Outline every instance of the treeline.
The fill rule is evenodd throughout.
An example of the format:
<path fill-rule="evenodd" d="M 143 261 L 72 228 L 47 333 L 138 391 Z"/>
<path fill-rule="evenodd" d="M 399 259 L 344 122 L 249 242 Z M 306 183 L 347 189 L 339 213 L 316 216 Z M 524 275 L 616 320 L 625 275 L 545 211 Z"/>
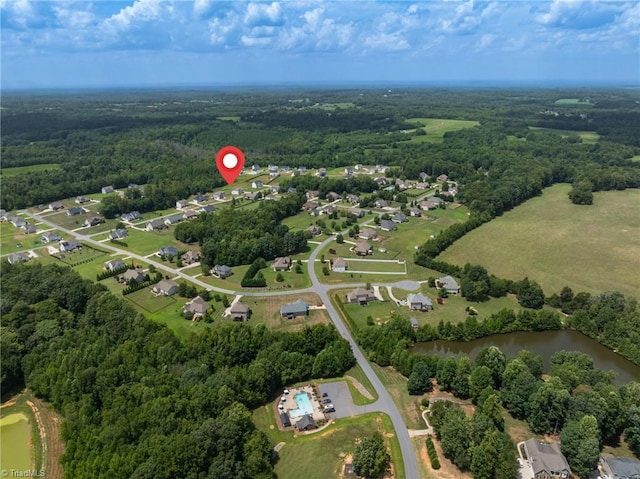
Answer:
<path fill-rule="evenodd" d="M 284 385 L 313 378 L 339 375 L 355 364 L 349 344 L 330 326 L 317 325 L 296 333 L 277 333 L 264 328 L 237 324 L 211 329 L 180 342 L 171 331 L 137 314 L 126 302 L 113 296 L 103 286 L 83 280 L 72 270 L 54 265 L 10 265 L 2 264 L 1 343 L 3 392 L 27 385 L 38 396 L 50 402 L 65 417 L 61 429 L 66 448 L 62 461 L 65 477 L 154 478 L 195 477 L 244 478 L 275 478 L 272 463 L 272 445 L 251 421 L 251 409 L 266 402 Z"/>
<path fill-rule="evenodd" d="M 285 195 L 280 201 L 260 202 L 258 208 L 249 210 L 238 208 L 225 208 L 213 214 L 202 214 L 192 221 L 179 224 L 175 231 L 175 238 L 186 243 L 198 242 L 202 246 L 203 262 L 208 265 L 223 264 L 231 266 L 250 263 L 259 258 L 270 260 L 276 257 L 298 253 L 306 249 L 307 241 L 303 231 L 290 232 L 287 226 L 280 224 L 281 220 L 298 213 L 304 201 L 303 195 Z"/>
<path fill-rule="evenodd" d="M 350 194 L 370 193 L 378 190 L 379 186 L 371 176 L 358 175 L 348 179 L 328 178 L 321 178 L 317 176 L 307 175 L 302 175 L 292 178 L 284 178 L 280 183 L 281 190 L 286 191 L 290 188 L 295 188 L 298 193 L 305 193 L 308 191 L 318 191 L 320 199 L 325 199 L 328 192 L 341 194 L 345 193 Z"/>

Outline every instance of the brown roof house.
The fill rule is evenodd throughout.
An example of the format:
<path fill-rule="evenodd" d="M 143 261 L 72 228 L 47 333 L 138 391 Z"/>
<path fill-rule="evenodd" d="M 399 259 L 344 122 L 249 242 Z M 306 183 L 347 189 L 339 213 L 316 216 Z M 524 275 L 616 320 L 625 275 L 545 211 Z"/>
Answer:
<path fill-rule="evenodd" d="M 373 290 L 361 288 L 357 288 L 345 296 L 348 303 L 353 303 L 366 304 L 370 301 L 374 301 L 378 299 L 375 295 Z"/>
<path fill-rule="evenodd" d="M 181 261 L 185 264 L 191 264 L 200 261 L 200 252 L 190 250 L 181 256 Z"/>
<path fill-rule="evenodd" d="M 532 469 L 535 479 L 543 479 L 568 478 L 571 473 L 569 465 L 558 444 L 546 444 L 538 442 L 536 439 L 532 438 L 524 442 L 524 447 Z"/>
<path fill-rule="evenodd" d="M 159 296 L 170 296 L 178 292 L 178 286 L 176 282 L 172 280 L 164 280 L 154 285 L 153 290 L 154 295 Z"/>
<path fill-rule="evenodd" d="M 230 309 L 230 313 L 232 320 L 237 321 L 245 321 L 249 319 L 251 314 L 251 310 L 250 310 L 249 306 L 239 301 L 232 305 Z"/>
<path fill-rule="evenodd" d="M 144 273 L 141 268 L 137 268 L 133 269 L 129 269 L 124 273 L 122 277 L 126 284 L 129 285 L 133 281 L 139 284 L 144 282 L 146 278 Z"/>
<path fill-rule="evenodd" d="M 347 268 L 347 264 L 345 260 L 342 258 L 337 258 L 333 260 L 331 267 L 334 272 L 346 272 Z"/>
<path fill-rule="evenodd" d="M 274 262 L 273 267 L 274 271 L 289 271 L 291 267 L 292 262 L 290 257 L 277 257 Z"/>
<path fill-rule="evenodd" d="M 373 251 L 371 247 L 368 242 L 364 241 L 362 241 L 357 243 L 353 250 L 355 254 L 361 256 L 365 256 L 373 254 Z"/>
<path fill-rule="evenodd" d="M 377 234 L 375 230 L 370 228 L 364 228 L 359 231 L 359 238 L 367 240 L 370 240 L 376 238 Z"/>
<path fill-rule="evenodd" d="M 183 313 L 186 317 L 190 317 L 193 319 L 197 319 L 205 315 L 210 308 L 209 304 L 204 301 L 200 296 L 197 296 L 190 301 L 186 303 L 183 309 Z"/>

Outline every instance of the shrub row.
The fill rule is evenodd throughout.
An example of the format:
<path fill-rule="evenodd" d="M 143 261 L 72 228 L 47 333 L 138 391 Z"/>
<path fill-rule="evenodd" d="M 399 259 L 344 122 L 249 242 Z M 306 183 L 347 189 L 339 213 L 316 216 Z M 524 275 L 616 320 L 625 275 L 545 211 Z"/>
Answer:
<path fill-rule="evenodd" d="M 162 275 L 158 274 L 153 278 L 147 281 L 140 283 L 135 283 L 131 284 L 123 289 L 122 294 L 127 295 L 134 292 L 139 290 L 157 283 L 162 279 Z"/>
<path fill-rule="evenodd" d="M 427 437 L 426 444 L 428 453 L 432 468 L 435 470 L 440 469 L 440 463 L 431 437 Z"/>
<path fill-rule="evenodd" d="M 130 268 L 134 268 L 133 264 L 129 265 L 126 265 L 126 264 L 121 267 L 117 268 L 113 270 L 109 270 L 103 271 L 97 274 L 97 281 L 98 281 L 111 277 L 118 275 L 125 272 Z"/>
<path fill-rule="evenodd" d="M 262 274 L 260 273 L 260 269 L 266 267 L 266 261 L 262 258 L 257 258 L 251 265 L 245 274 L 241 281 L 241 287 L 266 287 L 266 281 Z"/>

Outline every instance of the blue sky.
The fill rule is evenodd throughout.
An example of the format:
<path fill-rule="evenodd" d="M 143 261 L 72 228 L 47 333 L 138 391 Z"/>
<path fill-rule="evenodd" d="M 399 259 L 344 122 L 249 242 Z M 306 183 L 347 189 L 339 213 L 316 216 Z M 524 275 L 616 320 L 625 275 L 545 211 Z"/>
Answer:
<path fill-rule="evenodd" d="M 524 84 L 566 82 L 587 85 L 597 83 L 638 85 L 640 72 L 640 2 L 555 0 L 551 1 L 307 1 L 261 2 L 194 0 L 70 1 L 0 0 L 2 89 L 54 87 L 143 86 L 210 84 L 385 82 L 520 82 Z"/>

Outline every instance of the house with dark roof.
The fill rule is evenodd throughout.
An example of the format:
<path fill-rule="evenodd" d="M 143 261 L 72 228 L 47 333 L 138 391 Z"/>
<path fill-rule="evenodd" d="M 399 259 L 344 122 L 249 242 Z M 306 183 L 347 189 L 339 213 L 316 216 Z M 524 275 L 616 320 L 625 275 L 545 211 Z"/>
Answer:
<path fill-rule="evenodd" d="M 199 193 L 195 195 L 193 201 L 196 203 L 200 203 L 208 200 L 208 195 Z"/>
<path fill-rule="evenodd" d="M 172 246 L 165 246 L 160 248 L 158 252 L 158 256 L 162 257 L 163 255 L 165 258 L 176 257 L 178 256 L 178 251 L 176 247 Z"/>
<path fill-rule="evenodd" d="M 114 230 L 113 231 L 112 230 L 108 236 L 109 241 L 110 240 L 121 240 L 127 237 L 128 233 L 126 229 L 122 228 Z"/>
<path fill-rule="evenodd" d="M 70 252 L 75 250 L 81 248 L 81 245 L 77 240 L 73 239 L 67 240 L 69 241 L 61 240 L 59 243 L 59 248 L 61 252 Z"/>
<path fill-rule="evenodd" d="M 237 321 L 245 321 L 249 319 L 251 314 L 251 310 L 250 310 L 249 306 L 239 301 L 232 305 L 230 309 L 230 313 L 232 320 Z"/>
<path fill-rule="evenodd" d="M 101 193 L 104 194 L 110 194 L 115 192 L 114 187 L 112 186 L 106 186 L 101 188 Z"/>
<path fill-rule="evenodd" d="M 262 188 L 263 186 L 263 182 L 260 180 L 256 180 L 252 182 L 251 186 L 255 189 Z"/>
<path fill-rule="evenodd" d="M 448 293 L 453 294 L 458 294 L 460 291 L 460 287 L 456 280 L 452 276 L 447 275 L 447 276 L 440 278 L 436 280 L 436 287 L 440 289 L 445 289 Z"/>
<path fill-rule="evenodd" d="M 189 250 L 181 256 L 181 261 L 185 264 L 192 264 L 197 262 L 200 261 L 200 253 L 197 251 Z"/>
<path fill-rule="evenodd" d="M 28 223 L 26 223 L 22 228 L 24 234 L 33 234 L 37 233 L 38 230 L 36 226 L 32 224 Z"/>
<path fill-rule="evenodd" d="M 184 220 L 183 215 L 184 214 L 176 214 L 178 215 L 173 215 L 166 218 L 165 218 L 164 222 L 166 226 L 169 226 L 180 223 Z"/>
<path fill-rule="evenodd" d="M 525 451 L 535 479 L 568 478 L 571 473 L 569 465 L 558 444 L 546 444 L 538 442 L 535 438 L 531 438 L 524 442 Z"/>
<path fill-rule="evenodd" d="M 385 208 L 389 206 L 388 202 L 386 200 L 382 199 L 379 199 L 375 201 L 374 206 L 377 208 Z"/>
<path fill-rule="evenodd" d="M 13 216 L 10 221 L 12 225 L 16 227 L 17 228 L 23 228 L 28 224 L 26 220 L 25 219 L 18 216 Z"/>
<path fill-rule="evenodd" d="M 238 187 L 231 190 L 231 194 L 235 196 L 239 196 L 243 194 L 244 192 L 243 188 Z"/>
<path fill-rule="evenodd" d="M 436 197 L 432 197 L 427 200 L 420 203 L 421 208 L 424 210 L 432 210 L 436 209 L 441 206 L 440 205 L 446 203 L 440 198 Z"/>
<path fill-rule="evenodd" d="M 384 231 L 392 231 L 397 230 L 397 224 L 390 220 L 381 220 L 380 223 L 380 229 Z"/>
<path fill-rule="evenodd" d="M 182 216 L 184 220 L 190 220 L 196 218 L 198 215 L 199 214 L 192 210 L 186 210 Z"/>
<path fill-rule="evenodd" d="M 81 207 L 72 207 L 67 210 L 67 216 L 75 216 L 86 213 L 88 211 Z"/>
<path fill-rule="evenodd" d="M 232 275 L 234 273 L 233 272 L 232 268 L 226 265 L 216 265 L 212 268 L 211 273 L 214 275 L 222 279 L 224 279 Z"/>
<path fill-rule="evenodd" d="M 296 317 L 304 316 L 308 316 L 308 304 L 299 299 L 293 303 L 286 304 L 281 307 L 280 312 L 282 318 L 293 319 Z"/>
<path fill-rule="evenodd" d="M 213 199 L 216 200 L 221 200 L 225 199 L 225 192 L 223 191 L 218 191 L 213 193 Z"/>
<path fill-rule="evenodd" d="M 327 173 L 327 169 L 323 167 L 322 167 L 318 169 L 317 176 L 321 177 L 322 178 L 326 177 Z"/>
<path fill-rule="evenodd" d="M 124 273 L 122 277 L 124 281 L 127 285 L 134 281 L 139 284 L 145 282 L 146 278 L 142 268 L 136 268 L 134 269 L 129 269 Z"/>
<path fill-rule="evenodd" d="M 164 280 L 154 285 L 152 290 L 155 296 L 170 296 L 177 293 L 179 288 L 176 282 L 172 280 Z"/>
<path fill-rule="evenodd" d="M 361 288 L 357 288 L 352 291 L 346 295 L 346 299 L 348 303 L 353 303 L 366 304 L 370 301 L 374 301 L 378 299 L 375 295 L 374 291 L 370 289 Z"/>
<path fill-rule="evenodd" d="M 93 217 L 88 218 L 84 221 L 83 226 L 88 227 L 92 227 L 96 226 L 105 222 L 105 220 L 101 217 L 97 216 L 93 216 Z"/>
<path fill-rule="evenodd" d="M 291 267 L 292 262 L 290 257 L 277 257 L 274 262 L 273 267 L 274 271 L 289 271 Z"/>
<path fill-rule="evenodd" d="M 183 314 L 187 315 L 191 315 L 192 318 L 195 319 L 199 318 L 205 315 L 208 310 L 210 309 L 210 305 L 199 296 L 197 296 L 190 301 L 186 303 L 183 309 Z"/>
<path fill-rule="evenodd" d="M 212 205 L 205 205 L 201 207 L 197 210 L 197 211 L 201 213 L 211 213 L 215 211 L 215 207 Z"/>
<path fill-rule="evenodd" d="M 44 243 L 49 243 L 61 240 L 61 236 L 56 232 L 45 232 L 41 237 L 41 241 Z"/>
<path fill-rule="evenodd" d="M 292 425 L 290 421 L 290 419 L 287 413 L 283 411 L 279 413 L 279 415 L 281 422 L 281 423 L 284 428 L 291 427 Z"/>
<path fill-rule="evenodd" d="M 104 267 L 105 270 L 109 271 L 113 271 L 127 267 L 126 266 L 126 265 L 122 259 L 116 259 L 105 262 Z"/>
<path fill-rule="evenodd" d="M 77 196 L 75 200 L 75 203 L 78 204 L 83 204 L 89 202 L 89 201 L 90 200 L 83 196 Z"/>
<path fill-rule="evenodd" d="M 349 203 L 356 204 L 360 203 L 361 200 L 359 196 L 354 194 L 348 194 L 346 198 L 346 199 Z"/>
<path fill-rule="evenodd" d="M 604 479 L 640 479 L 640 460 L 633 458 L 623 457 L 617 458 L 612 456 L 600 454 L 600 470 Z"/>
<path fill-rule="evenodd" d="M 396 213 L 390 220 L 396 223 L 403 223 L 408 221 L 408 220 L 407 216 L 403 213 Z"/>
<path fill-rule="evenodd" d="M 261 193 L 257 192 L 247 192 L 244 194 L 244 198 L 247 199 L 251 201 L 257 200 L 260 194 L 261 196 Z"/>
<path fill-rule="evenodd" d="M 167 227 L 162 219 L 159 218 L 151 221 L 146 225 L 145 229 L 148 231 L 155 231 L 164 229 Z"/>
<path fill-rule="evenodd" d="M 126 213 L 121 216 L 121 220 L 127 222 L 133 222 L 133 221 L 141 219 L 141 215 L 139 211 L 131 211 L 133 212 Z"/>
<path fill-rule="evenodd" d="M 308 414 L 301 417 L 301 419 L 297 421 L 295 426 L 298 431 L 305 431 L 318 428 L 312 415 Z"/>
<path fill-rule="evenodd" d="M 433 305 L 430 299 L 421 293 L 415 294 L 409 294 L 407 297 L 407 303 L 410 309 L 413 310 L 424 311 L 428 311 L 433 309 Z"/>

